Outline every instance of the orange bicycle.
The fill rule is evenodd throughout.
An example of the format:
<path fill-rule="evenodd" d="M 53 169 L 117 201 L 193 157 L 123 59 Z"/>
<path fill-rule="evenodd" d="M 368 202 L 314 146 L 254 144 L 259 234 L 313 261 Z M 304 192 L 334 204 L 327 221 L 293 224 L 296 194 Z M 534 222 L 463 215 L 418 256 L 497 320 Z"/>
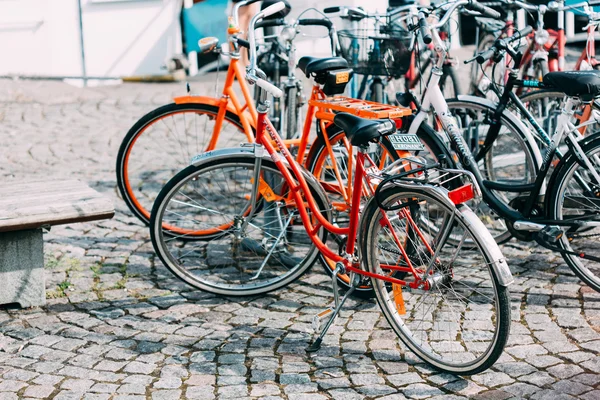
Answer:
<path fill-rule="evenodd" d="M 336 263 L 332 281 L 336 305 L 314 317 L 316 327 L 324 317 L 329 317 L 323 329 L 308 351 L 319 351 L 323 337 L 350 294 L 369 279 L 380 307 L 390 326 L 411 351 L 435 367 L 451 373 L 470 374 L 485 370 L 498 359 L 507 340 L 510 322 L 510 306 L 507 287 L 513 278 L 500 251 L 489 233 L 464 202 L 471 199 L 478 190 L 476 185 L 467 184 L 451 192 L 444 189 L 442 180 L 469 178 L 461 171 L 444 169 L 421 162 L 408 154 L 380 170 L 369 154 L 369 145 L 396 134 L 397 125 L 407 123 L 408 117 L 371 121 L 348 113 L 339 113 L 333 119 L 357 151 L 352 180 L 353 189 L 347 226 L 339 226 L 333 219 L 334 208 L 320 183 L 302 168 L 268 119 L 269 105 L 266 95 L 281 96 L 283 91 L 266 81 L 264 73 L 256 68 L 256 52 L 251 29 L 249 38 L 250 64 L 246 79 L 259 87 L 256 126 L 256 142 L 238 148 L 220 149 L 198 155 L 190 165 L 173 177 L 161 191 L 153 207 L 150 225 L 153 246 L 158 256 L 175 275 L 199 288 L 218 294 L 243 296 L 260 294 L 283 287 L 301 276 L 320 255 Z M 351 287 L 342 299 L 337 298 L 337 273 L 351 275 Z M 346 244 L 342 251 L 329 247 L 327 234 L 346 236 Z M 251 27 L 261 18 L 279 10 L 284 4 L 278 3 L 258 13 L 250 22 Z M 316 79 L 325 79 L 324 87 L 336 88 L 336 74 L 320 73 Z M 364 191 L 370 195 L 366 205 L 360 201 Z"/>
<path fill-rule="evenodd" d="M 117 160 L 118 187 L 124 200 L 135 215 L 147 224 L 153 202 L 161 189 L 176 172 L 187 166 L 195 155 L 218 148 L 236 147 L 242 142 L 254 143 L 258 115 L 251 92 L 244 79 L 244 74 L 239 62 L 239 47 L 248 47 L 248 42 L 239 38 L 236 20 L 238 2 L 233 10 L 229 31 L 230 61 L 221 98 L 190 95 L 176 98 L 174 103 L 161 107 L 145 116 L 134 126 L 123 140 Z M 345 59 L 336 57 L 324 58 L 302 57 L 297 66 L 306 76 L 314 79 L 302 133 L 298 139 L 284 140 L 285 145 L 294 152 L 296 161 L 301 164 L 318 179 L 329 194 L 333 205 L 336 222 L 343 225 L 347 222 L 347 212 L 353 196 L 352 173 L 354 166 L 353 149 L 344 132 L 332 123 L 335 113 L 346 112 L 365 118 L 374 119 L 387 118 L 398 121 L 412 113 L 410 109 L 340 96 L 353 74 Z M 405 156 L 408 149 L 421 157 L 436 159 L 438 155 L 447 153 L 446 148 L 428 126 L 422 126 L 415 136 L 395 135 L 383 137 L 380 144 L 370 150 L 380 169 L 392 160 L 389 154 L 396 151 L 398 157 Z M 208 38 L 201 43 L 205 51 L 220 51 L 215 38 Z M 356 295 L 372 296 L 371 288 L 366 286 L 357 288 Z M 351 283 L 348 275 L 340 275 L 340 285 L 347 289 Z M 331 236 L 342 251 L 346 241 L 345 237 Z M 310 138 L 315 120 L 317 128 L 317 138 Z M 331 275 L 335 263 L 329 262 L 326 271 Z M 176 233 L 176 229 L 166 229 Z"/>

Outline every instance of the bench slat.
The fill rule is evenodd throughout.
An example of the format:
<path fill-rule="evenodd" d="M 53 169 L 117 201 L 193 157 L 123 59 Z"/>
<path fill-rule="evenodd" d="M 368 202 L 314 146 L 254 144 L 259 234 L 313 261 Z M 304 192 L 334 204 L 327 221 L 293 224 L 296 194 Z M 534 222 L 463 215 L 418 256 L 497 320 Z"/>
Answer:
<path fill-rule="evenodd" d="M 114 214 L 114 207 L 111 201 L 82 182 L 75 180 L 64 180 L 62 181 L 45 181 L 18 183 L 6 182 L 0 184 L 0 232 L 39 228 L 46 225 L 56 225 L 77 222 L 81 222 L 111 218 Z"/>

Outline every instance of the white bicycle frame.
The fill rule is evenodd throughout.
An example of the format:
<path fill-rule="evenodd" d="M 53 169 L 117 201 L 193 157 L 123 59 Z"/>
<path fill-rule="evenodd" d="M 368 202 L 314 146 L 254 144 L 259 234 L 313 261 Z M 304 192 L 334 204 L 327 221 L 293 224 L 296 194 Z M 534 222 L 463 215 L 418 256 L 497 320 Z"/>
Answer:
<path fill-rule="evenodd" d="M 464 0 L 459 0 L 451 5 L 442 19 L 436 23 L 430 24 L 432 40 L 435 50 L 438 55 L 438 60 L 432 71 L 431 77 L 421 100 L 421 107 L 410 126 L 408 132 L 414 135 L 432 111 L 439 119 L 443 129 L 443 138 L 446 144 L 450 143 L 448 138 L 460 133 L 457 122 L 450 112 L 447 103 L 439 86 L 439 82 L 442 75 L 442 68 L 448 50 L 439 35 L 437 29 L 445 24 L 455 10 L 459 7 L 468 3 Z M 578 133 L 578 128 L 600 121 L 596 112 L 593 118 L 582 124 L 575 126 L 569 121 L 579 101 L 573 98 L 567 97 L 557 123 L 556 131 L 551 135 L 552 144 L 559 142 L 566 133 L 572 143 L 575 151 L 585 162 L 595 179 L 600 181 L 600 177 L 586 157 L 578 142 L 581 137 Z M 535 141 L 534 136 L 527 127 L 522 133 L 526 139 L 532 144 L 531 148 L 534 153 L 533 156 L 539 161 L 543 161 L 538 165 L 543 166 L 545 160 Z M 555 152 L 547 152 L 547 157 Z M 546 192 L 543 187 L 541 193 Z"/>

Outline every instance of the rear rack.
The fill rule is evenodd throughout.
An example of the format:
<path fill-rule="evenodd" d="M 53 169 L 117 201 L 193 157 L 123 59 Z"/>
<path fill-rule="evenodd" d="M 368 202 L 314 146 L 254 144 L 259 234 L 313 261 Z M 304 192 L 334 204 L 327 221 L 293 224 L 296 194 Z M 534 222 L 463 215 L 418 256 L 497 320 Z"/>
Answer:
<path fill-rule="evenodd" d="M 423 184 L 435 187 L 443 188 L 452 202 L 459 204 L 472 199 L 478 202 L 482 196 L 481 191 L 473 174 L 469 171 L 447 168 L 442 167 L 439 163 L 432 164 L 428 164 L 426 160 L 419 157 L 404 157 L 395 161 L 384 169 L 374 173 L 368 173 L 369 178 L 377 182 L 377 188 L 375 192 L 375 197 L 380 207 L 386 209 L 380 202 L 379 197 L 381 191 L 386 185 L 398 182 L 417 184 Z M 451 181 L 457 181 L 452 185 Z"/>
<path fill-rule="evenodd" d="M 374 119 L 385 119 L 383 118 L 395 119 L 410 115 L 412 114 L 412 110 L 409 108 L 384 104 L 342 96 L 334 96 L 319 100 L 309 100 L 309 104 L 321 109 L 329 109 L 333 111 L 347 112 L 363 118 Z"/>

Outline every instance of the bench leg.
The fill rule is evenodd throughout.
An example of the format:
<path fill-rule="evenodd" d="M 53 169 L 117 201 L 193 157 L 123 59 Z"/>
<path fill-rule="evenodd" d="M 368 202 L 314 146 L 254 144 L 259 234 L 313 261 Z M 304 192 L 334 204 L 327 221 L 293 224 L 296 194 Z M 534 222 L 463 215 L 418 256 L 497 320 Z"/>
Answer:
<path fill-rule="evenodd" d="M 30 230 L 0 233 L 0 280 L 1 284 L 0 295 L 0 304 L 19 303 L 21 307 L 45 305 L 45 285 L 42 229 Z"/>

